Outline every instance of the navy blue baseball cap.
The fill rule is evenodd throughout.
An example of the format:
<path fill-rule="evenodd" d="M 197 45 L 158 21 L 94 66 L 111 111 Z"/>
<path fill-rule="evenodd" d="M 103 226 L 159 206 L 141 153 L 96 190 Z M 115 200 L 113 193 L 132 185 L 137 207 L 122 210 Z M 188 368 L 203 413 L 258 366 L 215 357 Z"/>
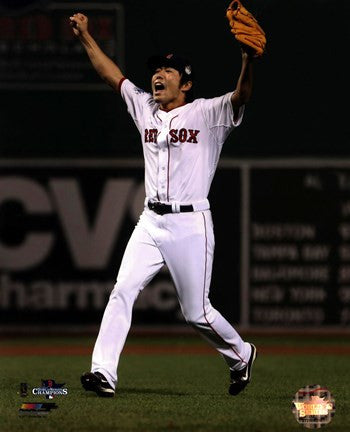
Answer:
<path fill-rule="evenodd" d="M 147 62 L 147 65 L 151 72 L 154 73 L 156 69 L 163 67 L 170 67 L 175 69 L 181 74 L 189 80 L 193 81 L 194 77 L 193 68 L 189 60 L 183 57 L 173 54 L 167 54 L 165 55 L 155 55 L 150 57 Z"/>

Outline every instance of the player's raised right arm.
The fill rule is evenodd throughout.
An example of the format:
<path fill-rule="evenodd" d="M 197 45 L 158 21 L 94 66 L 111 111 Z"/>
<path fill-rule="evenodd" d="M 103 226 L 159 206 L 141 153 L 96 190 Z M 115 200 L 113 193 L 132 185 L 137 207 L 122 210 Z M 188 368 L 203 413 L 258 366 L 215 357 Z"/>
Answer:
<path fill-rule="evenodd" d="M 123 77 L 123 74 L 119 68 L 100 48 L 94 39 L 90 34 L 88 30 L 88 19 L 85 15 L 78 13 L 70 17 L 70 25 L 72 26 L 74 34 L 78 37 L 85 49 L 93 66 L 102 79 L 115 90 L 118 91 L 120 82 Z"/>

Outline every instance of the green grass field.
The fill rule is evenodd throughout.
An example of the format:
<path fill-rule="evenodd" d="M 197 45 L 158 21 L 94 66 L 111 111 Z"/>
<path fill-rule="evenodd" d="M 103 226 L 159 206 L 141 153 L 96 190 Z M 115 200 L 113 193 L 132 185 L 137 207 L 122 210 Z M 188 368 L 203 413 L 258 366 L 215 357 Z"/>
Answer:
<path fill-rule="evenodd" d="M 292 401 L 295 393 L 306 385 L 319 384 L 330 389 L 336 403 L 336 411 L 332 422 L 321 429 L 328 431 L 344 431 L 350 428 L 350 359 L 349 350 L 339 354 L 327 353 L 327 348 L 349 347 L 350 343 L 346 337 L 248 337 L 260 351 L 254 367 L 252 383 L 238 397 L 228 395 L 228 370 L 222 358 L 214 352 L 195 353 L 195 348 L 203 348 L 208 345 L 198 337 L 141 338 L 130 336 L 121 359 L 119 370 L 119 382 L 116 395 L 113 399 L 100 399 L 93 393 L 84 391 L 80 384 L 80 374 L 90 368 L 91 354 L 76 355 L 46 355 L 41 351 L 44 346 L 93 348 L 94 338 L 48 338 L 0 340 L 1 385 L 0 390 L 0 432 L 63 431 L 67 432 L 110 431 L 160 432 L 171 431 L 198 432 L 286 432 L 306 430 L 292 415 Z M 23 399 L 19 394 L 19 382 L 27 382 L 30 389 L 40 387 L 41 379 L 53 379 L 66 385 L 69 395 L 55 397 L 53 401 L 59 406 L 44 418 L 20 417 L 17 413 L 22 402 L 50 402 L 41 397 L 30 395 Z M 297 346 L 321 348 L 320 354 L 271 353 L 267 349 L 273 347 L 288 348 Z M 40 355 L 12 355 L 6 352 L 5 347 L 41 347 Z M 158 352 L 152 355 L 152 348 L 178 346 L 181 351 L 174 353 Z M 150 347 L 148 351 L 136 353 L 132 349 L 141 345 Z"/>

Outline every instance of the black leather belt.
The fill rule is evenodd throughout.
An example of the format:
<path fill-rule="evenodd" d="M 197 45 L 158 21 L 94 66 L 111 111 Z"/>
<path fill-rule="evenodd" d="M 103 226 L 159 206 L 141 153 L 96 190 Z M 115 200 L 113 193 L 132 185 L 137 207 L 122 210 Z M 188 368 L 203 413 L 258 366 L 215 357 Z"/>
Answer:
<path fill-rule="evenodd" d="M 172 209 L 172 205 L 159 202 L 153 202 L 149 201 L 148 204 L 149 209 L 160 215 L 168 214 L 169 213 L 173 213 Z M 179 210 L 180 208 L 180 212 L 193 212 L 194 210 L 192 205 L 180 205 Z"/>

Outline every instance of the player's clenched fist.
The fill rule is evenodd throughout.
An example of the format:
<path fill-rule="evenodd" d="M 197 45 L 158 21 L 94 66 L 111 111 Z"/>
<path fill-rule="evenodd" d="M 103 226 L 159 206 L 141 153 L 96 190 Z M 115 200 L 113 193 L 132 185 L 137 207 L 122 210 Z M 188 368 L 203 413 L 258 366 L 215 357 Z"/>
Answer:
<path fill-rule="evenodd" d="M 80 36 L 84 33 L 88 31 L 88 18 L 84 15 L 80 13 L 77 13 L 70 17 L 70 25 L 72 26 L 74 34 L 79 37 Z"/>

